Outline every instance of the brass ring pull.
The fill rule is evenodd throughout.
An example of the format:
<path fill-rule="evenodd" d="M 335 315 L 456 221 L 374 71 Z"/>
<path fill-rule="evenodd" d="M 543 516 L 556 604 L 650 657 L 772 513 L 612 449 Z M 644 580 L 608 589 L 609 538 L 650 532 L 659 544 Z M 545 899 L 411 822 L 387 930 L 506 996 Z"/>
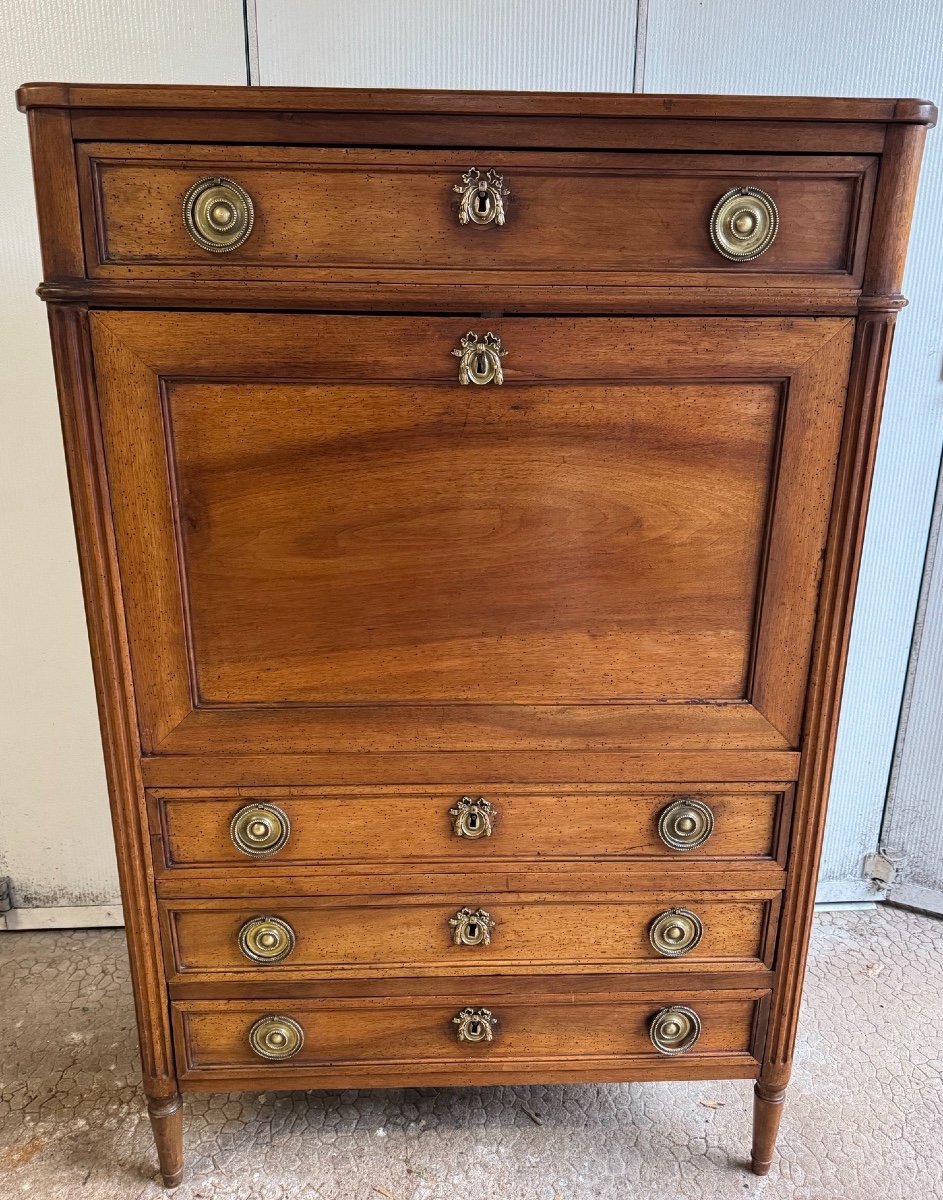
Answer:
<path fill-rule="evenodd" d="M 666 957 L 681 957 L 697 946 L 703 936 L 703 924 L 696 914 L 684 908 L 672 908 L 656 916 L 650 925 L 649 932 L 650 943 L 656 952 Z"/>
<path fill-rule="evenodd" d="M 773 242 L 778 232 L 779 218 L 777 207 L 769 195 L 756 187 L 744 186 L 729 190 L 717 202 L 711 214 L 709 229 L 712 244 L 721 255 L 732 261 L 751 261 L 763 254 Z"/>
<path fill-rule="evenodd" d="M 505 201 L 510 195 L 510 189 L 504 186 L 503 176 L 491 168 L 483 174 L 474 166 L 463 174 L 460 183 L 453 185 L 453 191 L 461 196 L 458 207 L 458 219 L 461 224 L 487 225 L 492 224 L 502 227 L 505 223 Z"/>
<path fill-rule="evenodd" d="M 672 849 L 682 851 L 696 848 L 704 844 L 712 834 L 714 826 L 713 812 L 707 804 L 693 797 L 688 797 L 673 801 L 660 814 L 658 824 L 658 834 L 663 843 Z"/>
<path fill-rule="evenodd" d="M 489 913 L 481 908 L 474 910 L 464 907 L 451 916 L 448 923 L 452 931 L 453 944 L 459 946 L 475 946 L 490 945 L 491 935 L 496 923 Z"/>
<path fill-rule="evenodd" d="M 688 1007 L 678 1005 L 662 1009 L 651 1019 L 649 1031 L 652 1044 L 659 1053 L 669 1056 L 674 1056 L 686 1053 L 696 1044 L 701 1032 L 701 1022 L 696 1012 Z"/>
<path fill-rule="evenodd" d="M 199 180 L 188 189 L 183 199 L 183 214 L 185 227 L 189 235 L 202 249 L 215 253 L 225 253 L 234 250 L 243 244 L 251 234 L 254 222 L 254 206 L 248 192 L 233 180 L 223 177 L 207 177 Z"/>
<path fill-rule="evenodd" d="M 277 1015 L 266 1015 L 256 1021 L 249 1030 L 249 1043 L 251 1048 L 259 1057 L 269 1060 L 283 1060 L 293 1057 L 304 1045 L 304 1030 L 298 1022 L 289 1017 Z"/>
<path fill-rule="evenodd" d="M 453 831 L 456 836 L 475 840 L 492 835 L 494 822 L 498 811 L 483 797 L 466 796 L 461 797 L 453 808 L 448 811 L 453 820 Z"/>
<path fill-rule="evenodd" d="M 479 1042 L 492 1042 L 498 1023 L 498 1019 L 489 1009 L 466 1007 L 453 1017 L 452 1021 L 456 1026 L 456 1036 L 458 1041 Z"/>
<path fill-rule="evenodd" d="M 290 832 L 290 823 L 287 814 L 275 804 L 256 802 L 239 808 L 231 821 L 230 832 L 233 843 L 241 852 L 251 857 L 266 857 L 277 853 L 287 842 Z"/>
<path fill-rule="evenodd" d="M 284 960 L 295 948 L 295 934 L 291 926 L 285 921 L 277 917 L 265 916 L 257 916 L 245 922 L 239 931 L 237 940 L 239 948 L 243 955 L 252 962 L 264 965 L 272 965 Z"/>
<path fill-rule="evenodd" d="M 475 384 L 484 385 L 492 382 L 501 386 L 504 381 L 501 359 L 506 353 L 499 337 L 491 332 L 486 333 L 482 339 L 474 331 L 469 331 L 461 339 L 458 347 L 452 350 L 452 354 L 460 359 L 458 373 L 458 380 L 461 385 Z"/>

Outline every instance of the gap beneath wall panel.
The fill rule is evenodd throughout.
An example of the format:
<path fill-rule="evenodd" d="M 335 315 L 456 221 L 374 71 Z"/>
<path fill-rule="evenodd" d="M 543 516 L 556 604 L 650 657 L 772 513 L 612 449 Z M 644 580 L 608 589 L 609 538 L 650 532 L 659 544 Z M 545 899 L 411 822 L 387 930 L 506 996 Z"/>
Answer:
<path fill-rule="evenodd" d="M 895 907 L 905 908 L 926 915 L 939 917 L 943 915 L 943 901 L 939 890 L 906 883 L 894 887 L 888 902 Z"/>
<path fill-rule="evenodd" d="M 34 908 L 15 908 L 0 914 L 0 931 L 95 928 L 124 926 L 123 910 L 120 904 L 111 905 L 57 906 Z"/>

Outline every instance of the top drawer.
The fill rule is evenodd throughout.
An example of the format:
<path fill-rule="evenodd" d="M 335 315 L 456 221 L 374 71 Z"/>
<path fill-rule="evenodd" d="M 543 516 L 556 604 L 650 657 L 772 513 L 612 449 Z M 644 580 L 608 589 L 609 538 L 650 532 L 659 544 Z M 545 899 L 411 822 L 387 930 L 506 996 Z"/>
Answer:
<path fill-rule="evenodd" d="M 532 285 L 553 282 L 555 276 L 594 285 L 756 286 L 766 279 L 783 286 L 851 288 L 860 284 L 874 185 L 876 159 L 866 156 L 722 155 L 715 154 L 385 150 L 85 143 L 79 147 L 88 270 L 92 277 L 282 278 L 331 282 L 431 283 L 475 279 Z M 247 214 L 223 205 L 205 204 L 202 219 L 210 223 L 209 240 L 233 247 L 208 249 L 189 234 L 183 213 L 188 190 L 204 178 L 234 181 L 251 201 L 251 231 L 239 238 Z M 773 200 L 773 208 L 750 196 L 727 211 L 726 235 L 712 241 L 712 214 L 719 199 L 736 188 L 755 188 Z M 758 257 L 733 261 L 723 256 L 714 241 L 749 252 L 773 213 L 779 216 L 774 238 Z M 492 188 L 475 187 L 471 168 Z"/>

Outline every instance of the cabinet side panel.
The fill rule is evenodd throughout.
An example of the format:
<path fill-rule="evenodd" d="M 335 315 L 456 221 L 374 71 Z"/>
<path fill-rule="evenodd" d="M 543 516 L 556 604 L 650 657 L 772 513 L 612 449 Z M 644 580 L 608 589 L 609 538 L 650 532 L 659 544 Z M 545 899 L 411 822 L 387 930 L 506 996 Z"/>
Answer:
<path fill-rule="evenodd" d="M 176 1091 L 164 978 L 159 949 L 157 919 L 138 758 L 132 688 L 97 411 L 97 405 L 86 309 L 52 305 L 49 314 L 63 432 L 86 609 L 127 932 L 145 1087 L 150 1098 L 171 1097 Z"/>
<path fill-rule="evenodd" d="M 865 281 L 873 294 L 858 321 L 849 379 L 846 414 L 823 581 L 803 739 L 803 749 L 779 946 L 776 959 L 778 982 L 772 998 L 763 1079 L 767 1086 L 781 1087 L 789 1081 L 822 845 L 855 596 L 897 305 L 925 135 L 922 126 L 900 126 L 889 129 L 887 152 L 881 163 Z"/>
<path fill-rule="evenodd" d="M 836 491 L 813 666 L 813 678 L 807 711 L 803 759 L 798 787 L 794 840 L 791 848 L 781 936 L 776 965 L 778 980 L 772 1000 L 764 1080 L 782 1087 L 789 1079 L 804 977 L 823 834 L 856 579 L 860 563 L 861 545 L 894 322 L 894 313 L 862 316 L 858 324 L 849 390 L 848 410 Z"/>

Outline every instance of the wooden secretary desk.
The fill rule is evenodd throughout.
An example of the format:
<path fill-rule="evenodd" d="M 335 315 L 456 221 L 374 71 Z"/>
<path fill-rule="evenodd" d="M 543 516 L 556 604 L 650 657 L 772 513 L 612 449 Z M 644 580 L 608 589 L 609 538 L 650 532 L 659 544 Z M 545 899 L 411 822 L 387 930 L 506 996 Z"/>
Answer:
<path fill-rule="evenodd" d="M 109 86 L 29 84 L 18 95 L 32 135 L 43 266 L 116 835 L 148 1104 L 167 1186 L 183 1175 L 181 1091 L 736 1078 L 756 1080 L 753 1171 L 768 1171 L 792 1057 L 864 513 L 922 146 L 936 110 L 920 101 Z"/>

